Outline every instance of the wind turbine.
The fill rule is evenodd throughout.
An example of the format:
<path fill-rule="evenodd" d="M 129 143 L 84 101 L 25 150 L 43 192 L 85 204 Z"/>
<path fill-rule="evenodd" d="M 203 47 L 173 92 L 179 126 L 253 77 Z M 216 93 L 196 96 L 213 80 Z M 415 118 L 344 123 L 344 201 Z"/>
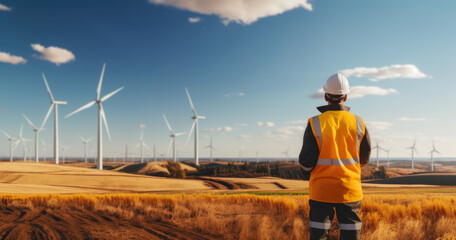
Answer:
<path fill-rule="evenodd" d="M 65 105 L 68 103 L 65 101 L 56 101 L 53 96 L 45 76 L 42 72 L 42 76 L 44 80 L 47 90 L 51 99 L 51 105 L 46 116 L 44 121 L 42 122 L 46 122 L 53 108 L 54 108 L 54 162 L 55 164 L 59 164 L 59 141 L 58 114 L 58 105 Z"/>
<path fill-rule="evenodd" d="M 154 162 L 158 161 L 157 160 L 156 155 L 156 148 L 155 144 L 153 150 L 153 154 Z"/>
<path fill-rule="evenodd" d="M 127 162 L 128 158 L 128 144 L 126 144 L 125 147 L 125 155 L 124 162 Z"/>
<path fill-rule="evenodd" d="M 45 163 L 46 159 L 46 153 L 47 147 L 46 143 L 42 140 L 41 141 L 43 150 L 42 155 L 43 153 L 43 160 Z"/>
<path fill-rule="evenodd" d="M 390 167 L 390 159 L 389 154 L 391 150 L 391 148 L 387 150 L 385 148 L 384 150 L 387 154 L 387 161 L 388 165 L 386 166 Z"/>
<path fill-rule="evenodd" d="M 86 139 L 81 136 L 80 137 L 84 145 L 84 160 L 86 164 L 87 162 L 87 143 L 91 141 L 91 138 L 87 139 Z"/>
<path fill-rule="evenodd" d="M 38 163 L 39 161 L 39 146 L 38 148 L 39 142 L 39 132 L 40 132 L 45 128 L 43 128 L 46 123 L 44 120 L 40 127 L 41 128 L 37 128 L 28 117 L 24 114 L 23 115 L 23 116 L 32 128 L 35 133 L 35 162 Z M 45 120 L 47 120 L 46 118 Z"/>
<path fill-rule="evenodd" d="M 9 142 L 10 150 L 10 162 L 14 161 L 13 160 L 13 152 L 16 147 L 18 143 L 18 139 L 14 138 L 12 138 L 9 134 L 4 131 L 0 129 L 0 130 L 7 138 Z M 14 144 L 13 142 L 14 140 Z"/>
<path fill-rule="evenodd" d="M 379 150 L 387 151 L 385 149 L 379 146 L 378 142 L 376 142 L 376 145 L 372 148 L 377 150 L 376 153 L 376 159 L 377 167 L 379 167 Z M 389 165 L 389 160 L 388 163 Z"/>
<path fill-rule="evenodd" d="M 111 141 L 111 138 L 106 118 L 102 103 L 124 88 L 125 87 L 120 87 L 120 88 L 108 94 L 101 98 L 100 97 L 103 78 L 105 70 L 106 65 L 104 63 L 96 94 L 96 97 L 94 101 L 92 101 L 71 113 L 64 117 L 67 118 L 71 116 L 96 104 L 98 104 L 98 132 L 97 165 L 97 169 L 102 170 L 103 168 L 103 159 L 102 132 L 103 128 L 102 123 L 103 121 L 108 136 Z"/>
<path fill-rule="evenodd" d="M 288 162 L 288 157 L 289 149 L 286 149 L 288 150 L 281 153 L 284 154 L 285 154 L 286 158 L 286 162 Z"/>
<path fill-rule="evenodd" d="M 434 171 L 434 164 L 433 153 L 435 153 L 442 154 L 436 150 L 434 143 L 432 143 L 432 145 L 433 149 L 429 152 L 431 155 L 431 171 Z"/>
<path fill-rule="evenodd" d="M 143 134 L 144 128 L 147 126 L 143 124 L 140 124 L 139 126 L 141 130 L 140 137 L 140 141 L 138 145 L 137 144 L 137 148 L 139 145 L 140 149 L 140 155 L 141 163 L 145 162 L 144 161 L 143 152 L 143 147 L 149 148 L 145 143 L 143 139 Z"/>
<path fill-rule="evenodd" d="M 163 113 L 163 117 L 165 121 L 170 132 L 170 135 L 171 139 L 169 144 L 168 151 L 168 153 L 172 143 L 173 149 L 173 161 L 176 162 L 176 156 L 177 158 L 176 149 L 176 143 L 175 138 L 178 136 L 185 134 L 185 132 L 175 133 L 174 132 L 171 127 L 165 115 Z"/>
<path fill-rule="evenodd" d="M 65 146 L 62 144 L 61 144 L 63 156 L 62 162 L 63 160 L 63 164 L 65 164 L 65 160 L 66 154 L 70 147 L 71 146 Z"/>
<path fill-rule="evenodd" d="M 159 153 L 160 157 L 161 157 L 161 161 L 165 160 L 164 159 L 164 156 L 168 153 Z"/>
<path fill-rule="evenodd" d="M 201 119 L 205 119 L 205 116 L 198 116 L 196 112 L 195 108 L 193 104 L 189 93 L 187 88 L 185 88 L 188 98 L 193 114 L 192 119 L 194 120 L 193 123 L 193 124 L 190 130 L 187 139 L 187 143 L 194 129 L 195 131 L 194 148 L 194 152 L 195 164 L 198 165 L 199 165 L 199 158 L 198 139 L 198 120 Z"/>
<path fill-rule="evenodd" d="M 213 150 L 216 150 L 213 145 L 213 140 L 211 136 L 210 140 L 210 144 L 204 148 L 209 148 L 210 150 L 210 162 L 214 161 L 213 160 Z"/>
<path fill-rule="evenodd" d="M 24 162 L 26 162 L 26 141 L 30 141 L 31 140 L 22 137 L 23 129 L 23 125 L 21 125 L 19 136 L 17 139 L 17 141 L 22 143 L 23 147 L 23 152 Z"/>
<path fill-rule="evenodd" d="M 414 169 L 414 152 L 418 153 L 418 152 L 415 147 L 416 145 L 416 140 L 415 138 L 413 145 L 405 149 L 411 149 L 411 153 L 412 165 L 412 169 Z"/>
<path fill-rule="evenodd" d="M 258 157 L 259 151 L 256 151 L 256 163 L 260 162 L 259 161 L 259 158 Z"/>

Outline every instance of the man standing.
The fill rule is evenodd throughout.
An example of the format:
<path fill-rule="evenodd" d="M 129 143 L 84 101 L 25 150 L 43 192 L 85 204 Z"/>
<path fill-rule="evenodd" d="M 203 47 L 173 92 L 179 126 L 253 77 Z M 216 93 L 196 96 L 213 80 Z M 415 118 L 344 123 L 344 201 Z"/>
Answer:
<path fill-rule="evenodd" d="M 310 172 L 309 191 L 310 219 L 309 223 L 311 239 L 329 239 L 329 231 L 336 211 L 340 227 L 340 239 L 360 239 L 361 221 L 359 213 L 363 196 L 361 184 L 361 167 L 368 163 L 371 150 L 369 134 L 360 116 L 349 113 L 349 107 L 344 106 L 349 90 L 348 80 L 341 74 L 335 74 L 328 79 L 324 87 L 325 99 L 329 104 L 316 108 L 322 113 L 309 119 L 304 135 L 303 146 L 298 159 L 304 172 Z"/>

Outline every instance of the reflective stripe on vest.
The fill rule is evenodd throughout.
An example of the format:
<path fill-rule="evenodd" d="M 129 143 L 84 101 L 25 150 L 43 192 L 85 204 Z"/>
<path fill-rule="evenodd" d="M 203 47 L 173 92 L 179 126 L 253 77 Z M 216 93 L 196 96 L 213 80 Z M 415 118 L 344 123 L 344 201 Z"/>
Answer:
<path fill-rule="evenodd" d="M 340 229 L 343 230 L 360 230 L 362 226 L 362 224 L 360 221 L 359 223 L 347 224 L 338 224 L 340 225 Z"/>
<path fill-rule="evenodd" d="M 321 222 L 309 221 L 309 226 L 310 228 L 314 228 L 328 230 L 331 228 L 331 223 L 329 222 Z"/>
<path fill-rule="evenodd" d="M 313 123 L 313 127 L 316 135 L 317 135 L 319 147 L 320 146 L 322 145 L 322 136 L 320 124 L 318 116 L 316 116 L 312 118 Z"/>

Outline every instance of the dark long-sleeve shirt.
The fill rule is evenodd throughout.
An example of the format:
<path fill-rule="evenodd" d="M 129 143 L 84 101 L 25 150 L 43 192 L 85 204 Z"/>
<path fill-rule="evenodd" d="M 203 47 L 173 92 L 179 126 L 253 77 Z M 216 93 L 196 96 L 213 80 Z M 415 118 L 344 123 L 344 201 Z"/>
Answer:
<path fill-rule="evenodd" d="M 308 124 L 305 131 L 304 135 L 303 144 L 299 157 L 299 161 L 301 165 L 303 170 L 308 173 L 316 166 L 320 152 L 318 146 L 317 142 L 311 128 L 310 124 Z M 361 141 L 360 148 L 359 157 L 361 166 L 363 166 L 369 162 L 369 158 L 371 153 L 371 143 L 369 133 L 366 126 L 365 130 L 365 134 Z M 329 111 L 349 111 L 349 107 L 341 105 L 327 105 L 316 108 L 322 113 Z"/>

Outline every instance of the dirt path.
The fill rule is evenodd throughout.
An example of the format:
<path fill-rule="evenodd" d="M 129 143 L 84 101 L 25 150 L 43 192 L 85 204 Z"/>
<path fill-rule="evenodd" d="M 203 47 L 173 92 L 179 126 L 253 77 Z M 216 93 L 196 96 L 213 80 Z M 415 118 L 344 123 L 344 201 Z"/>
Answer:
<path fill-rule="evenodd" d="M 204 234 L 179 228 L 180 227 L 164 222 L 148 222 L 142 224 L 111 216 L 89 211 L 78 209 L 67 210 L 51 209 L 28 209 L 21 207 L 3 207 L 0 211 L 0 239 L 9 239 L 13 240 L 22 239 L 115 239 L 119 240 L 124 239 L 191 239 L 201 240 L 214 238 Z"/>

